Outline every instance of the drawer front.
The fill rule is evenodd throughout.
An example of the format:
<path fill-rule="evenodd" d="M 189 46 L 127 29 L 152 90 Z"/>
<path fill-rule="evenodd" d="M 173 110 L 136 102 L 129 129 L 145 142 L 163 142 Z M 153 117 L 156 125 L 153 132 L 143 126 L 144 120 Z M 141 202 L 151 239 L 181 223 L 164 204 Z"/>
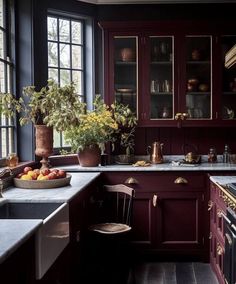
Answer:
<path fill-rule="evenodd" d="M 174 190 L 179 191 L 187 190 L 196 191 L 201 191 L 205 190 L 206 186 L 206 175 L 203 173 L 169 172 L 154 172 L 156 173 L 150 172 L 105 172 L 103 178 L 104 176 L 104 183 L 113 184 L 125 183 L 128 184 L 128 179 L 132 178 L 138 182 L 129 185 L 135 186 L 136 190 L 145 191 L 145 192 L 162 191 Z"/>

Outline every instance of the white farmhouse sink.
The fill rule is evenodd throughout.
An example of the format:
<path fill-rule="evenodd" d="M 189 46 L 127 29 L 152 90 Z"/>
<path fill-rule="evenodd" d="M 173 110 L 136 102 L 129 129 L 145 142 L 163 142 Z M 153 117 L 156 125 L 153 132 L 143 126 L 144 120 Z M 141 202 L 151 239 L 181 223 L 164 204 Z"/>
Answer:
<path fill-rule="evenodd" d="M 41 279 L 46 272 L 67 245 L 69 242 L 69 208 L 67 203 L 50 203 L 38 201 L 36 202 L 12 202 L 5 200 L 7 201 L 0 204 L 0 219 L 43 219 L 43 225 L 37 230 L 36 235 L 35 249 L 36 259 L 36 279 Z"/>

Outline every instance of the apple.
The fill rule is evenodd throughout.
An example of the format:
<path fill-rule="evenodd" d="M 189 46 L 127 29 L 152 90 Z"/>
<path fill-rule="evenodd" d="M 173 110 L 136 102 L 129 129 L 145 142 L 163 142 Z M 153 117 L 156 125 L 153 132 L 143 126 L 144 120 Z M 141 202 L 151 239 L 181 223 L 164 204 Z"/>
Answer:
<path fill-rule="evenodd" d="M 23 173 L 27 174 L 29 171 L 32 171 L 32 168 L 28 166 L 26 166 L 25 168 L 24 166 Z"/>
<path fill-rule="evenodd" d="M 27 174 L 23 174 L 20 179 L 25 180 L 32 180 L 32 177 L 31 176 Z"/>
<path fill-rule="evenodd" d="M 27 175 L 30 175 L 34 181 L 35 180 L 36 180 L 38 176 L 37 173 L 31 170 L 32 171 L 28 171 Z"/>
<path fill-rule="evenodd" d="M 49 179 L 49 180 L 56 179 L 57 179 L 57 174 L 55 172 L 51 172 L 47 175 Z"/>
<path fill-rule="evenodd" d="M 41 180 L 43 176 L 43 174 L 39 174 L 37 178 L 37 180 Z"/>
<path fill-rule="evenodd" d="M 37 177 L 40 173 L 40 169 L 35 169 L 33 170 L 37 175 Z"/>
<path fill-rule="evenodd" d="M 43 176 L 47 176 L 50 172 L 51 171 L 47 168 L 43 168 L 45 169 L 40 170 L 40 172 Z"/>
<path fill-rule="evenodd" d="M 63 170 L 58 170 L 57 176 L 60 178 L 65 178 L 66 176 L 66 172 Z"/>

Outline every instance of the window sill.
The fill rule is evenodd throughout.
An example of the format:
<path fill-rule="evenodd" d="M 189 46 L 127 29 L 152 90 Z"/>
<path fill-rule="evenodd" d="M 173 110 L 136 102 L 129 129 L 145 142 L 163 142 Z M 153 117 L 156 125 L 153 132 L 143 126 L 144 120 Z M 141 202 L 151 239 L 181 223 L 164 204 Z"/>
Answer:
<path fill-rule="evenodd" d="M 66 165 L 79 164 L 78 159 L 78 155 L 76 154 L 69 154 L 67 155 L 62 155 L 54 156 L 50 156 L 49 159 L 50 165 L 54 167 L 59 166 Z"/>

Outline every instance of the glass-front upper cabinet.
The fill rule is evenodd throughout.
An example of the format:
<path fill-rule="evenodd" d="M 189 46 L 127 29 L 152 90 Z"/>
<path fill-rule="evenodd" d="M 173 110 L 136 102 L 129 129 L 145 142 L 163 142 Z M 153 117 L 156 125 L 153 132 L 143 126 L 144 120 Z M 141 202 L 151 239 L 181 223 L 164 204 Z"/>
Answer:
<path fill-rule="evenodd" d="M 236 118 L 236 71 L 235 67 L 227 68 L 225 66 L 225 56 L 228 51 L 236 44 L 236 35 L 233 35 L 229 36 L 222 36 L 221 38 L 222 58 L 221 63 L 222 73 L 222 77 L 221 104 L 221 118 L 224 120 L 235 120 Z"/>
<path fill-rule="evenodd" d="M 137 104 L 138 86 L 138 82 L 137 78 L 138 74 L 138 62 L 137 58 L 138 52 L 138 38 L 135 36 L 118 36 L 114 38 L 114 96 L 116 101 L 125 105 L 129 105 L 131 110 L 137 113 Z"/>
<path fill-rule="evenodd" d="M 150 48 L 149 69 L 150 74 L 149 78 L 150 94 L 150 119 L 152 120 L 156 119 L 161 120 L 173 119 L 174 115 L 174 105 L 173 70 L 173 37 L 169 36 L 149 36 Z"/>
<path fill-rule="evenodd" d="M 185 101 L 186 109 L 185 111 L 188 115 L 188 120 L 212 119 L 212 56 L 212 36 L 186 36 L 186 50 L 185 54 L 186 66 L 186 90 Z"/>

